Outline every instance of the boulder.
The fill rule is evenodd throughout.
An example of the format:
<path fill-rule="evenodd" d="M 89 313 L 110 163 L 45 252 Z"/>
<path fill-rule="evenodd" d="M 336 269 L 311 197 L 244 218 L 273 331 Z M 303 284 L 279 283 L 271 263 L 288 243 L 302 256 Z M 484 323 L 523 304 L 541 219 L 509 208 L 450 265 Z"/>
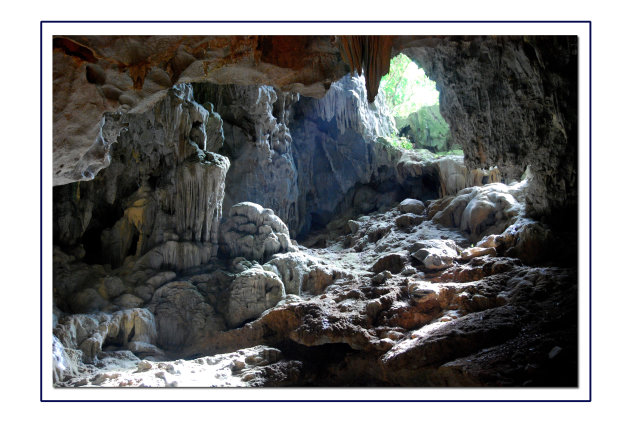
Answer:
<path fill-rule="evenodd" d="M 400 216 L 396 217 L 395 222 L 396 226 L 400 228 L 405 228 L 416 225 L 420 224 L 423 220 L 423 218 L 415 214 L 410 213 L 408 214 L 404 214 Z"/>
<path fill-rule="evenodd" d="M 523 193 L 526 183 L 508 185 L 497 183 L 487 185 L 463 189 L 455 196 L 444 198 L 431 204 L 429 215 L 433 221 L 447 227 L 455 227 L 468 234 L 472 241 L 480 239 L 487 235 L 498 234 L 502 232 L 520 216 L 524 215 L 524 204 L 518 200 L 523 198 Z"/>
<path fill-rule="evenodd" d="M 285 295 L 285 291 L 283 283 L 275 273 L 264 270 L 260 265 L 256 265 L 238 274 L 232 283 L 227 308 L 226 319 L 229 327 L 236 327 L 248 320 L 258 317 L 266 310 L 276 305 Z"/>
<path fill-rule="evenodd" d="M 411 213 L 421 215 L 425 209 L 425 206 L 423 202 L 417 199 L 407 198 L 400 203 L 398 207 L 403 213 Z"/>
<path fill-rule="evenodd" d="M 400 273 L 404 267 L 407 260 L 406 255 L 398 253 L 393 253 L 381 256 L 371 267 L 371 271 L 377 274 L 387 270 L 395 274 Z"/>
<path fill-rule="evenodd" d="M 207 333 L 224 329 L 223 321 L 215 312 L 212 306 L 208 304 L 202 295 L 193 284 L 187 281 L 173 281 L 156 290 L 149 307 L 155 315 L 157 334 L 157 345 L 168 350 L 177 350 L 197 342 Z"/>
<path fill-rule="evenodd" d="M 415 252 L 411 255 L 423 264 L 428 269 L 434 270 L 447 268 L 453 265 L 453 261 L 458 255 L 457 246 L 453 240 L 432 239 L 418 242 L 414 245 Z"/>
<path fill-rule="evenodd" d="M 296 247 L 291 244 L 288 227 L 276 216 L 272 210 L 250 202 L 242 202 L 231 207 L 227 218 L 221 227 L 220 248 L 222 253 L 229 257 L 243 257 L 250 260 L 255 260 L 263 262 L 276 253 L 297 251 Z"/>

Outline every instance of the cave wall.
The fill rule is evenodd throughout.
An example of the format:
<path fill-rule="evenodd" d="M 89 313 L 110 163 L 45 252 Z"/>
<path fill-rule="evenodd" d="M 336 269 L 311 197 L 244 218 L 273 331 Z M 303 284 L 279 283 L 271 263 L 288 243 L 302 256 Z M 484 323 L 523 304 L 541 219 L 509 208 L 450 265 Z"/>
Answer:
<path fill-rule="evenodd" d="M 400 38 L 396 40 L 393 50 L 405 53 L 424 69 L 428 76 L 435 81 L 440 94 L 440 111 L 451 127 L 453 142 L 463 146 L 468 168 L 498 166 L 506 180 L 518 180 L 529 165 L 532 176 L 527 202 L 528 214 L 537 217 L 560 215 L 562 220 L 567 217 L 566 211 L 576 215 L 577 190 L 577 37 L 478 36 L 474 37 L 439 37 L 420 39 Z"/>
<path fill-rule="evenodd" d="M 348 75 L 333 84 L 322 100 L 280 91 L 270 86 L 244 86 L 201 83 L 193 84 L 195 100 L 209 107 L 212 103 L 223 120 L 225 142 L 220 152 L 231 159 L 232 165 L 226 179 L 224 208 L 240 202 L 250 201 L 271 209 L 287 224 L 293 236 L 307 233 L 311 228 L 314 216 L 318 225 L 326 225 L 337 212 L 352 208 L 355 191 L 362 185 L 370 183 L 378 186 L 388 179 L 395 180 L 394 167 L 395 158 L 390 150 L 375 142 L 378 136 L 389 134 L 395 130 L 394 123 L 381 101 L 369 105 L 363 77 Z M 378 176 L 379 170 L 388 174 Z"/>
<path fill-rule="evenodd" d="M 391 196 L 388 202 L 394 202 L 399 189 L 396 182 L 395 163 L 401 154 L 377 142 L 378 137 L 388 135 L 395 131 L 395 123 L 378 97 L 374 103 L 369 104 L 363 77 L 355 74 L 346 76 L 332 85 L 328 93 L 321 99 L 304 98 L 294 106 L 294 115 L 290 127 L 294 142 L 293 154 L 298 172 L 299 198 L 299 210 L 302 217 L 298 232 L 303 234 L 309 231 L 313 225 L 322 227 L 336 215 L 353 208 L 359 213 L 372 211 L 377 208 L 378 188 L 382 193 L 389 192 Z"/>
<path fill-rule="evenodd" d="M 88 262 L 120 267 L 128 256 L 142 257 L 152 250 L 162 259 L 156 267 L 184 268 L 189 260 L 203 262 L 216 254 L 218 239 L 218 225 L 221 218 L 225 180 L 230 164 L 228 159 L 215 153 L 223 143 L 222 121 L 218 114 L 206 109 L 192 99 L 192 86 L 185 84 L 171 88 L 155 106 L 145 113 L 109 113 L 104 116 L 103 124 L 119 135 L 111 153 L 111 164 L 90 182 L 79 182 L 54 188 L 53 233 L 54 244 L 66 249 L 83 248 Z M 191 255 L 185 258 L 182 248 Z"/>
<path fill-rule="evenodd" d="M 208 81 L 217 84 L 255 85 L 273 85 L 286 92 L 295 92 L 321 98 L 331 83 L 348 72 L 348 67 L 342 60 L 333 36 L 60 36 L 53 37 L 53 185 L 60 185 L 83 180 L 91 180 L 103 168 L 109 166 L 109 150 L 117 138 L 101 131 L 103 113 L 121 111 L 146 112 L 174 84 Z"/>
<path fill-rule="evenodd" d="M 468 168 L 488 168 L 496 165 L 507 180 L 518 179 L 528 165 L 533 178 L 528 203 L 528 212 L 531 216 L 549 218 L 574 208 L 577 202 L 577 37 L 571 36 L 394 36 L 370 41 L 349 43 L 349 37 L 317 36 L 56 36 L 53 40 L 53 184 L 59 185 L 92 178 L 110 163 L 110 149 L 118 133 L 110 133 L 102 118 L 103 113 L 114 111 L 146 112 L 174 83 L 208 81 L 216 84 L 273 85 L 277 91 L 290 92 L 321 98 L 334 82 L 359 63 L 367 63 L 381 74 L 386 69 L 387 58 L 402 52 L 418 63 L 437 84 L 440 94 L 441 112 L 452 128 L 453 142 L 463 146 Z M 372 97 L 376 78 L 372 77 L 370 87 Z M 380 48 L 362 48 L 373 44 Z M 355 44 L 361 48 L 347 48 Z"/>
<path fill-rule="evenodd" d="M 292 153 L 292 139 L 288 124 L 293 103 L 298 100 L 298 94 L 285 93 L 270 86 L 256 86 L 220 85 L 205 83 L 193 84 L 195 100 L 203 104 L 215 104 L 215 109 L 222 116 L 225 142 L 220 152 L 229 158 L 233 164 L 226 178 L 224 206 L 227 210 L 234 204 L 246 201 L 253 202 L 273 210 L 289 227 L 294 234 L 299 224 L 300 216 L 297 210 L 299 192 L 297 183 L 298 177 Z"/>

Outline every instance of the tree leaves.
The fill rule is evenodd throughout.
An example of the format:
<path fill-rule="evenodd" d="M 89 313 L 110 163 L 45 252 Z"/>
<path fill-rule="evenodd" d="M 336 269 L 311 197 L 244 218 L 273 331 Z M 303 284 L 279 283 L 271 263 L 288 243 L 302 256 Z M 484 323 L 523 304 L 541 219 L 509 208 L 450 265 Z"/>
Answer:
<path fill-rule="evenodd" d="M 436 88 L 435 82 L 431 81 L 422 70 L 404 54 L 400 54 L 391 60 L 390 65 L 390 72 L 381 79 L 381 83 L 379 89 L 379 95 L 383 95 L 385 101 L 392 111 L 395 117 L 404 117 L 424 106 L 430 106 L 438 103 L 439 94 Z"/>

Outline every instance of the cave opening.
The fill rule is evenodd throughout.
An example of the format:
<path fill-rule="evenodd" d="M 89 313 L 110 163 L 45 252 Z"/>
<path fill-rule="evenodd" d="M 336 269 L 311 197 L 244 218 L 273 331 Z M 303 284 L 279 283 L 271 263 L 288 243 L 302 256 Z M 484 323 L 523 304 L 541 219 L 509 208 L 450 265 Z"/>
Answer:
<path fill-rule="evenodd" d="M 404 53 L 400 53 L 391 59 L 389 73 L 383 76 L 380 83 L 378 95 L 390 110 L 396 125 L 396 131 L 386 138 L 391 144 L 404 149 L 424 150 L 441 155 L 464 155 L 460 145 L 453 143 L 450 128 L 440 111 L 440 94 L 437 88 L 436 82 L 430 79 L 423 69 Z"/>
<path fill-rule="evenodd" d="M 161 81 L 166 94 L 131 112 L 126 104 L 146 93 L 142 85 L 121 95 L 119 114 L 106 114 L 102 134 L 115 140 L 107 157 L 112 161 L 91 180 L 55 189 L 54 335 L 70 355 L 55 368 L 59 386 L 102 385 L 215 386 L 425 386 L 574 385 L 576 265 L 560 256 L 567 245 L 566 236 L 531 218 L 525 206 L 548 203 L 542 183 L 528 191 L 529 180 L 511 182 L 514 171 L 533 159 L 521 156 L 554 140 L 559 150 L 536 153 L 554 158 L 562 155 L 567 133 L 553 117 L 574 118 L 527 87 L 543 85 L 537 78 L 546 72 L 540 57 L 515 38 L 398 39 L 392 51 L 410 53 L 382 56 L 391 63 L 375 101 L 370 101 L 367 73 L 349 72 L 331 38 L 298 39 L 296 55 L 317 48 L 306 64 L 335 62 L 335 67 L 309 87 L 260 74 L 251 81 L 246 71 L 237 80 L 216 73 L 209 55 L 201 67 L 207 72 L 182 83 L 169 66 L 201 59 L 185 53 L 186 39 L 171 63 L 150 65 L 147 88 Z M 291 63 L 299 74 L 301 60 L 285 62 L 293 41 L 268 39 L 262 42 L 261 61 L 272 60 L 279 67 Z M 95 359 L 116 359 L 136 372 L 119 378 L 88 377 Z M 103 72 L 87 69 L 88 82 L 113 86 L 123 71 L 98 58 Z M 495 58 L 525 62 L 536 71 L 526 76 Z M 544 377 L 547 366 L 564 368 L 553 383 Z M 62 370 L 79 349 L 76 372 Z M 534 162 L 539 175 L 550 165 Z M 187 359 L 167 363 L 178 352 Z M 564 81 L 564 75 L 550 74 L 550 79 Z M 239 45 L 237 36 L 223 45 Z M 562 99 L 562 85 L 552 87 Z M 567 173 L 575 168 L 567 159 Z M 59 47 L 55 55 L 69 54 Z"/>

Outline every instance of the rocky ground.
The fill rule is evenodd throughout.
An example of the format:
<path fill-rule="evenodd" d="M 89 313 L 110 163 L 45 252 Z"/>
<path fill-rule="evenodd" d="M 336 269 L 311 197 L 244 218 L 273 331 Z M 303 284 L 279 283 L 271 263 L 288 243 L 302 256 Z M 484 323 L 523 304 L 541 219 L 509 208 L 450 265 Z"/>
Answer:
<path fill-rule="evenodd" d="M 364 77 L 349 75 L 332 84 L 323 99 L 304 98 L 272 87 L 181 83 L 169 89 L 147 108 L 121 109 L 103 114 L 100 129 L 106 152 L 100 146 L 85 158 L 82 181 L 53 188 L 53 327 L 54 381 L 55 386 L 544 386 L 577 385 L 577 242 L 572 210 L 543 220 L 532 213 L 532 197 L 542 199 L 540 172 L 522 160 L 508 173 L 486 161 L 476 168 L 461 156 L 436 157 L 392 147 L 384 138 L 394 130 L 393 121 L 379 99 L 370 104 Z"/>
<path fill-rule="evenodd" d="M 366 215 L 338 219 L 299 242 L 289 240 L 287 227 L 269 210 L 252 203 L 236 204 L 229 212 L 220 238 L 221 259 L 184 273 L 160 272 L 137 284 L 155 290 L 134 305 L 132 294 L 120 294 L 114 302 L 124 310 L 60 315 L 55 330 L 55 381 L 57 386 L 569 386 L 577 384 L 577 271 L 559 254 L 544 253 L 563 243 L 540 224 L 523 217 L 526 181 L 508 186 L 498 183 L 464 189 L 457 194 L 426 203 L 412 198 Z M 120 271 L 120 284 L 110 274 L 101 280 L 103 290 L 127 289 L 128 282 Z M 65 265 L 76 273 L 70 262 Z"/>

